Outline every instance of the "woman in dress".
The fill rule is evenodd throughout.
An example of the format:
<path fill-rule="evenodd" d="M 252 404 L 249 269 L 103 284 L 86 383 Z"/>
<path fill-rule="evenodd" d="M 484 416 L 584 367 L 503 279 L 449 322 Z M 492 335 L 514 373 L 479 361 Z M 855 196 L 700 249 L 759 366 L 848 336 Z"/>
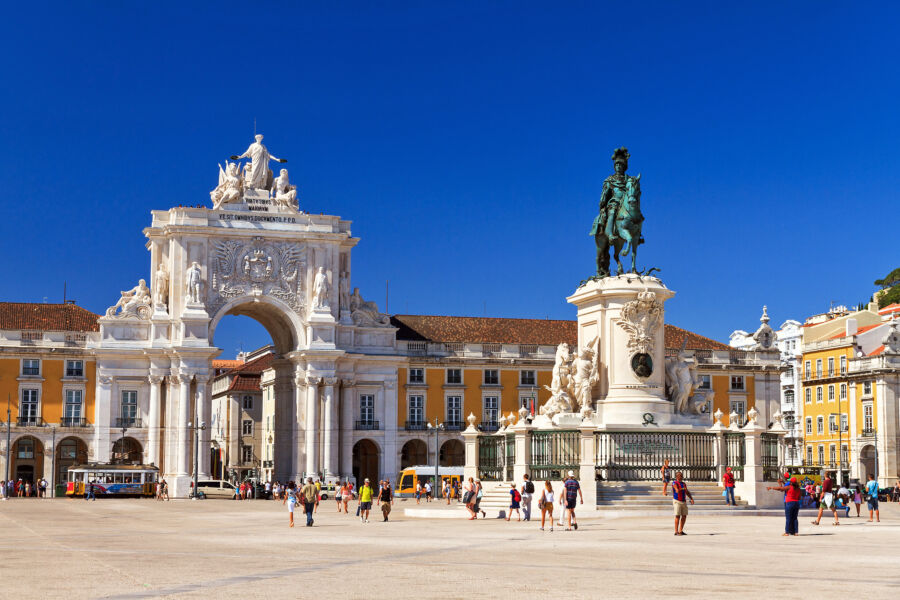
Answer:
<path fill-rule="evenodd" d="M 551 482 L 549 480 L 545 482 L 545 487 L 542 493 L 539 501 L 539 505 L 541 512 L 541 526 L 540 528 L 543 532 L 545 525 L 545 520 L 549 515 L 550 531 L 553 532 L 553 516 L 554 494 Z"/>
<path fill-rule="evenodd" d="M 663 495 L 666 496 L 667 494 L 667 489 L 670 482 L 670 473 L 669 460 L 665 459 L 662 467 L 661 468 L 661 474 L 663 482 Z"/>
<path fill-rule="evenodd" d="M 294 482 L 289 482 L 288 489 L 283 500 L 283 506 L 287 502 L 289 515 L 289 527 L 294 527 L 294 510 L 296 506 L 297 500 L 294 488 Z"/>
<path fill-rule="evenodd" d="M 486 518 L 486 513 L 480 509 L 480 503 L 482 500 L 484 494 L 482 484 L 480 480 L 475 480 L 475 495 L 474 512 L 476 516 L 480 511 L 482 518 Z"/>
<path fill-rule="evenodd" d="M 510 502 L 509 511 L 507 515 L 506 522 L 510 521 L 513 511 L 517 512 L 517 520 L 521 522 L 521 514 L 520 509 L 521 495 L 519 491 L 513 486 L 510 490 L 511 501 Z"/>
<path fill-rule="evenodd" d="M 469 520 L 473 520 L 477 516 L 474 509 L 475 503 L 475 488 L 474 478 L 471 476 L 464 486 L 464 490 L 463 501 L 469 514 Z"/>
<path fill-rule="evenodd" d="M 348 480 L 344 485 L 341 493 L 342 497 L 343 509 L 345 514 L 349 514 L 348 504 L 352 498 L 352 487 Z"/>
<path fill-rule="evenodd" d="M 860 509 L 862 498 L 860 490 L 858 485 L 855 485 L 852 490 L 852 500 L 855 505 L 857 517 L 860 517 Z"/>

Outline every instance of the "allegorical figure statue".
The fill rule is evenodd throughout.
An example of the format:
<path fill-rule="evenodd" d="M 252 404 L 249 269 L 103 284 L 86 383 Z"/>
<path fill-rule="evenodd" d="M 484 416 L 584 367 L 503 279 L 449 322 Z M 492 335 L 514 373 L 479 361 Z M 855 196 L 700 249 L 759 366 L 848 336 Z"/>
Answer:
<path fill-rule="evenodd" d="M 599 212 L 593 223 L 590 233 L 595 239 L 597 251 L 597 277 L 605 277 L 610 275 L 610 259 L 609 252 L 612 248 L 617 265 L 617 275 L 624 272 L 620 257 L 631 255 L 631 272 L 636 273 L 636 247 L 645 241 L 641 235 L 643 218 L 640 208 L 640 175 L 634 176 L 626 174 L 630 155 L 624 146 L 615 150 L 612 157 L 615 172 L 604 180 L 599 206 Z"/>
<path fill-rule="evenodd" d="M 314 309 L 319 308 L 327 308 L 328 292 L 328 287 L 327 276 L 324 267 L 319 267 L 315 276 L 313 284 L 313 292 L 312 305 Z"/>
<path fill-rule="evenodd" d="M 210 192 L 211 199 L 213 203 L 213 209 L 219 209 L 223 204 L 241 201 L 243 183 L 237 163 L 227 162 L 224 170 L 221 164 L 219 164 L 219 173 L 218 184 L 216 188 Z"/>
<path fill-rule="evenodd" d="M 340 273 L 339 286 L 339 307 L 341 311 L 349 311 L 350 309 L 349 273 L 345 272 Z"/>
<path fill-rule="evenodd" d="M 262 143 L 263 135 L 257 133 L 255 140 L 241 156 L 231 156 L 231 160 L 238 160 L 244 158 L 248 158 L 252 161 L 244 170 L 244 186 L 249 189 L 263 189 L 267 190 L 271 189 L 272 173 L 269 169 L 268 164 L 270 160 L 282 163 L 286 163 L 286 159 L 280 159 L 270 154 L 266 147 Z"/>
<path fill-rule="evenodd" d="M 296 210 L 297 209 L 296 190 L 296 186 L 290 184 L 288 178 L 288 169 L 281 169 L 278 177 L 274 180 L 272 188 L 271 195 L 275 205 L 279 207 Z"/>
<path fill-rule="evenodd" d="M 194 261 L 185 273 L 185 279 L 186 299 L 189 304 L 198 304 L 202 302 L 201 298 L 202 288 L 202 272 L 199 263 Z"/>
<path fill-rule="evenodd" d="M 571 376 L 573 357 L 568 344 L 564 342 L 558 345 L 554 365 L 552 371 L 551 386 L 543 386 L 551 392 L 551 396 L 540 409 L 540 414 L 552 417 L 560 413 L 568 413 L 574 411 L 574 381 Z"/>
<path fill-rule="evenodd" d="M 169 280 L 168 273 L 163 263 L 161 262 L 158 267 L 156 274 L 155 273 L 154 290 L 155 302 L 158 307 L 165 308 L 168 303 L 168 284 Z"/>
<path fill-rule="evenodd" d="M 106 312 L 106 317 L 131 317 L 136 316 L 140 318 L 149 318 L 150 309 L 151 295 L 144 279 L 140 279 L 138 285 L 130 290 L 121 291 L 121 296 L 116 305 L 108 308 Z M 119 315 L 115 312 L 120 309 Z"/>
<path fill-rule="evenodd" d="M 573 396 L 576 404 L 581 410 L 582 415 L 588 416 L 593 410 L 592 393 L 593 388 L 599 381 L 599 371 L 597 361 L 597 345 L 600 338 L 596 338 L 580 350 L 572 362 L 571 371 L 572 384 L 574 392 Z"/>
<path fill-rule="evenodd" d="M 380 326 L 389 325 L 390 321 L 390 317 L 380 312 L 377 305 L 374 301 L 366 301 L 362 297 L 357 286 L 349 298 L 349 308 L 352 319 L 356 325 L 365 326 Z"/>

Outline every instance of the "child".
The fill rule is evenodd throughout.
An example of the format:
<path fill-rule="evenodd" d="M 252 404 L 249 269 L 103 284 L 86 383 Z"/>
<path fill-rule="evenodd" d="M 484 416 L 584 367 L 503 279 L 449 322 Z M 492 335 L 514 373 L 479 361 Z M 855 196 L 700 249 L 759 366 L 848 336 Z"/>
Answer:
<path fill-rule="evenodd" d="M 517 515 L 517 520 L 521 521 L 520 505 L 521 499 L 521 495 L 519 491 L 514 486 L 510 490 L 511 499 L 511 503 L 509 507 L 509 512 L 506 520 L 509 522 L 513 511 L 516 511 Z"/>

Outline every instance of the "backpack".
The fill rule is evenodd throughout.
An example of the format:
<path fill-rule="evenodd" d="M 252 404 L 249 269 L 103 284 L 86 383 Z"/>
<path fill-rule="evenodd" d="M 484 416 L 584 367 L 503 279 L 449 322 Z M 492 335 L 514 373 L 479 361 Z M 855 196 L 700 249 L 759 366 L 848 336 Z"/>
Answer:
<path fill-rule="evenodd" d="M 521 496 L 518 490 L 514 489 L 513 492 L 513 499 L 515 502 L 519 502 L 521 500 Z"/>
<path fill-rule="evenodd" d="M 530 494 L 534 494 L 535 490 L 533 482 L 529 479 L 525 484 L 524 489 L 525 487 L 525 492 Z"/>

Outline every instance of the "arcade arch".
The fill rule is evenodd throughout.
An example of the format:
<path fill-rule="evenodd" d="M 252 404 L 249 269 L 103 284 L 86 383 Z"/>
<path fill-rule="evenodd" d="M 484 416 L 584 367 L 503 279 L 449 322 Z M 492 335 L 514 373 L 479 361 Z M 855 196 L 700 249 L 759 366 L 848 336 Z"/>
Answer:
<path fill-rule="evenodd" d="M 88 453 L 88 447 L 86 441 L 74 436 L 70 436 L 62 439 L 56 444 L 55 461 L 55 483 L 58 485 L 67 481 L 68 477 L 68 468 L 75 465 L 81 465 L 87 463 Z"/>
<path fill-rule="evenodd" d="M 455 467 L 464 466 L 465 462 L 465 454 L 463 442 L 453 439 L 443 443 L 440 449 L 440 466 L 451 467 Z"/>
<path fill-rule="evenodd" d="M 875 448 L 872 444 L 867 444 L 860 449 L 859 456 L 859 467 L 861 472 L 859 474 L 861 480 L 866 481 L 869 474 L 876 474 L 876 455 Z"/>
<path fill-rule="evenodd" d="M 143 449 L 141 444 L 136 439 L 129 437 L 121 437 L 113 442 L 111 457 L 113 463 L 124 464 L 143 464 Z"/>
<path fill-rule="evenodd" d="M 404 469 L 408 467 L 428 464 L 428 452 L 426 443 L 420 439 L 413 439 L 406 442 L 401 449 L 400 458 L 400 468 Z"/>
<path fill-rule="evenodd" d="M 370 439 L 361 439 L 354 444 L 352 452 L 352 471 L 358 487 L 361 487 L 366 478 L 370 479 L 370 484 L 374 487 L 380 477 L 379 465 L 380 463 L 380 451 L 376 443 Z"/>

